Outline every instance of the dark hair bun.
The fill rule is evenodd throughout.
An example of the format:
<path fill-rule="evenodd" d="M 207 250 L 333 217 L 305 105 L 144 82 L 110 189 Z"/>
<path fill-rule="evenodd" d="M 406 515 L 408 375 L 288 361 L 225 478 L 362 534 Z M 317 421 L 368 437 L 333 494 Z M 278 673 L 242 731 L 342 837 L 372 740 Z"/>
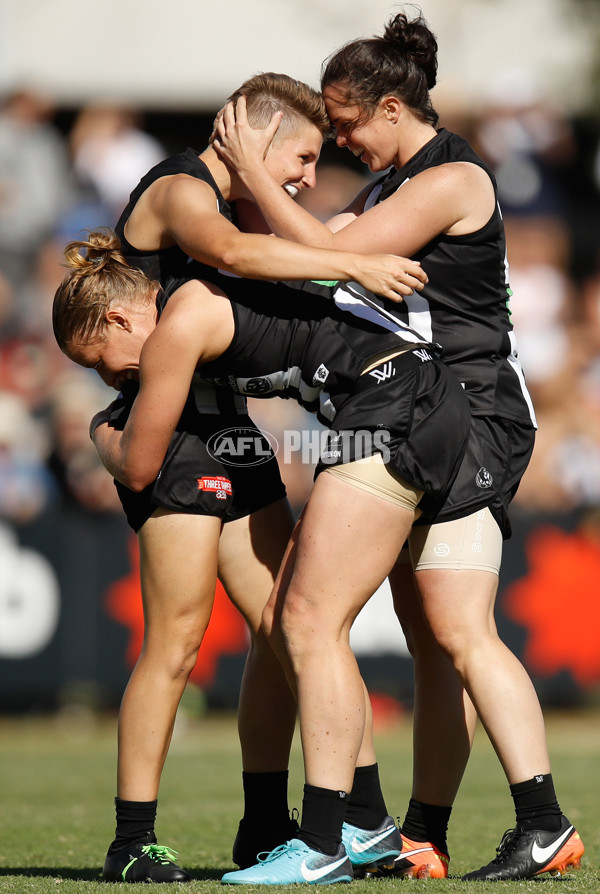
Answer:
<path fill-rule="evenodd" d="M 421 15 L 409 22 L 405 13 L 400 13 L 390 20 L 386 26 L 383 36 L 383 40 L 394 45 L 405 55 L 410 56 L 414 64 L 423 70 L 425 75 L 428 89 L 432 89 L 436 85 L 437 75 L 437 55 L 438 47 L 436 39 Z"/>

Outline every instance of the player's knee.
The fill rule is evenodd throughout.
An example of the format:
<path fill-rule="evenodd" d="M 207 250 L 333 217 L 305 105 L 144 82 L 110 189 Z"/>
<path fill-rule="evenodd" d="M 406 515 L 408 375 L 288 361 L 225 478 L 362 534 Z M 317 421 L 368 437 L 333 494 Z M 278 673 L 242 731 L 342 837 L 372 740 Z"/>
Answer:
<path fill-rule="evenodd" d="M 172 649 L 164 648 L 159 660 L 150 659 L 154 670 L 162 679 L 175 682 L 181 680 L 187 680 L 195 666 L 197 659 L 199 648 L 185 648 L 179 645 Z"/>
<path fill-rule="evenodd" d="M 262 639 L 256 641 L 260 643 L 266 643 L 268 648 L 273 652 L 279 661 L 287 660 L 287 651 L 284 637 L 281 625 L 280 615 L 275 611 L 274 606 L 268 604 L 263 612 L 262 635 Z"/>
<path fill-rule="evenodd" d="M 265 636 L 269 639 L 273 636 L 276 626 L 274 605 L 269 601 L 264 608 L 262 613 L 261 624 L 262 630 Z"/>
<path fill-rule="evenodd" d="M 155 663 L 162 666 L 167 676 L 174 680 L 189 676 L 195 666 L 206 628 L 205 624 L 191 626 L 187 629 L 183 626 L 173 636 L 163 635 L 158 643 L 146 642 L 145 649 L 147 656 Z"/>
<path fill-rule="evenodd" d="M 436 653 L 440 651 L 440 646 L 430 628 L 422 616 L 415 618 L 411 617 L 409 621 L 404 617 L 400 622 L 405 639 L 407 648 L 413 659 L 430 660 Z"/>
<path fill-rule="evenodd" d="M 442 626 L 434 630 L 435 644 L 451 662 L 459 675 L 463 675 L 467 669 L 473 649 L 478 646 L 478 637 L 470 630 L 466 630 L 457 625 L 456 627 Z"/>
<path fill-rule="evenodd" d="M 333 616 L 331 610 L 323 611 L 324 607 L 318 604 L 300 589 L 290 588 L 286 596 L 285 602 L 281 615 L 281 627 L 288 651 L 292 659 L 301 660 L 303 656 L 316 652 L 320 654 L 341 636 L 341 622 Z"/>
<path fill-rule="evenodd" d="M 415 659 L 418 655 L 419 650 L 418 649 L 417 642 L 415 638 L 412 633 L 412 630 L 404 625 L 401 625 L 407 649 L 412 658 Z"/>

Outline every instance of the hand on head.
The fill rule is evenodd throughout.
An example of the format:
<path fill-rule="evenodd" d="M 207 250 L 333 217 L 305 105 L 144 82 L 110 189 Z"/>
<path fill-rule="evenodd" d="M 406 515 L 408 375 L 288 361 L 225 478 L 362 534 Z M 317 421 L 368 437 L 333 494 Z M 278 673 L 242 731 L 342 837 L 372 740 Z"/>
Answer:
<path fill-rule="evenodd" d="M 238 171 L 246 166 L 247 161 L 265 158 L 283 118 L 283 112 L 276 111 L 267 126 L 263 129 L 252 128 L 248 121 L 246 99 L 242 94 L 238 99 L 236 104 L 229 102 L 217 115 L 211 141 L 213 147 L 221 159 L 231 167 Z"/>

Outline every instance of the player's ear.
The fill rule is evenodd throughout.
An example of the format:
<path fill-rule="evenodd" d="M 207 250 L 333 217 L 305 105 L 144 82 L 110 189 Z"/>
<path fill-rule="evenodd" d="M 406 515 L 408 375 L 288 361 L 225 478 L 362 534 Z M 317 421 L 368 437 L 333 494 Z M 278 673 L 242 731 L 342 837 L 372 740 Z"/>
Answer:
<path fill-rule="evenodd" d="M 119 328 L 131 331 L 132 328 L 130 320 L 122 308 L 110 308 L 106 313 L 105 318 L 107 323 L 115 325 Z"/>
<path fill-rule="evenodd" d="M 403 103 L 395 95 L 386 95 L 381 101 L 381 105 L 384 113 L 390 122 L 397 125 L 403 107 Z"/>

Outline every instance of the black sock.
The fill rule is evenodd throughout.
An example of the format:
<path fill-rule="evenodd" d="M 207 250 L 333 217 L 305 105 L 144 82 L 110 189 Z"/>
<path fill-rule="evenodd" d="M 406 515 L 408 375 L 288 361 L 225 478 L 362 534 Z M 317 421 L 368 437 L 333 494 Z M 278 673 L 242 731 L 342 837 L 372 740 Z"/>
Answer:
<path fill-rule="evenodd" d="M 430 805 L 411 798 L 404 821 L 400 830 L 410 839 L 417 842 L 432 842 L 441 852 L 448 854 L 447 839 L 447 830 L 452 807 Z"/>
<path fill-rule="evenodd" d="M 250 822 L 264 823 L 268 826 L 277 826 L 289 820 L 288 797 L 288 770 L 272 772 L 258 773 L 243 772 L 242 776 L 244 795 L 244 820 Z"/>
<path fill-rule="evenodd" d="M 374 830 L 380 825 L 388 814 L 381 788 L 377 763 L 372 765 L 355 768 L 353 786 L 348 799 L 345 821 L 350 824 L 366 830 Z"/>
<path fill-rule="evenodd" d="M 348 796 L 346 792 L 326 789 L 305 784 L 302 811 L 302 823 L 297 837 L 303 841 L 310 847 L 331 856 L 337 852 L 341 839 L 341 832 L 346 813 Z"/>
<path fill-rule="evenodd" d="M 137 841 L 143 841 L 147 843 L 156 843 L 154 828 L 157 810 L 157 800 L 143 802 L 123 800 L 115 797 L 116 823 L 115 839 L 109 848 L 109 852 L 120 849 L 130 843 Z"/>
<path fill-rule="evenodd" d="M 551 774 L 539 774 L 528 780 L 510 786 L 510 791 L 515 805 L 516 821 L 519 827 L 558 831 L 560 827 L 561 815 L 561 810 L 556 797 L 553 781 Z"/>

